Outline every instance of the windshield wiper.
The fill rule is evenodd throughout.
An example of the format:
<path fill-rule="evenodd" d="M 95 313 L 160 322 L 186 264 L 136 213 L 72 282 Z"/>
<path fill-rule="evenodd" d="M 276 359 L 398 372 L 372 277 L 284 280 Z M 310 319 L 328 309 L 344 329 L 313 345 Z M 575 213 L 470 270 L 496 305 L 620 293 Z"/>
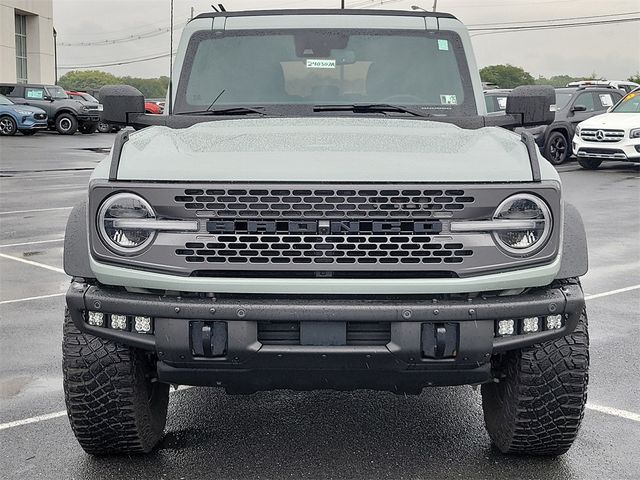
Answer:
<path fill-rule="evenodd" d="M 222 107 L 224 108 L 209 109 L 205 110 L 193 111 L 180 112 L 176 115 L 235 115 L 258 114 L 264 116 L 268 114 L 264 111 L 264 107 Z"/>
<path fill-rule="evenodd" d="M 370 104 L 360 104 L 347 104 L 325 105 L 318 105 L 314 106 L 314 112 L 345 111 L 351 111 L 355 113 L 378 113 L 393 112 L 408 113 L 415 116 L 424 117 L 429 117 L 433 115 L 416 108 L 393 104 L 378 103 Z"/>

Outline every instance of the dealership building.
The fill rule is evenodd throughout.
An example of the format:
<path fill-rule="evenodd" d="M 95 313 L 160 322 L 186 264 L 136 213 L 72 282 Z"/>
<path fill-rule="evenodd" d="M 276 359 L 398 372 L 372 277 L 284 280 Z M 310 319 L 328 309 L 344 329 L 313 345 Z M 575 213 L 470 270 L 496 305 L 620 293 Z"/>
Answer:
<path fill-rule="evenodd" d="M 54 84 L 56 79 L 55 64 L 55 49 L 53 19 L 53 0 L 0 0 L 0 82 L 37 83 L 43 83 Z"/>

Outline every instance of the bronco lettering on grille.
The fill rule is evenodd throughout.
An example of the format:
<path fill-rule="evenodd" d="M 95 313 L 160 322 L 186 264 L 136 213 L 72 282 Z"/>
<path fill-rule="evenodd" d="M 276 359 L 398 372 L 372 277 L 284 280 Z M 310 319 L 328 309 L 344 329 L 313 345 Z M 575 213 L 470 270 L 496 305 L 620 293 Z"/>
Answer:
<path fill-rule="evenodd" d="M 242 233 L 259 234 L 264 233 L 313 234 L 317 233 L 326 234 L 355 234 L 359 233 L 374 234 L 386 234 L 407 233 L 426 234 L 424 233 L 436 234 L 442 232 L 442 225 L 440 221 L 419 221 L 407 220 L 379 221 L 340 220 L 324 221 L 311 221 L 307 220 L 299 221 L 253 220 L 209 220 L 207 224 L 207 231 L 212 234 L 235 233 Z"/>

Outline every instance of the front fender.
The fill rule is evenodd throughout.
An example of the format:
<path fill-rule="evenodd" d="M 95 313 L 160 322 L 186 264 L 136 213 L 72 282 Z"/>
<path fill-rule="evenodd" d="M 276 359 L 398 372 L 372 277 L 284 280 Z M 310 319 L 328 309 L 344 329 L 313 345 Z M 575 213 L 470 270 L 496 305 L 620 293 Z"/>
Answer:
<path fill-rule="evenodd" d="M 74 207 L 68 219 L 65 232 L 64 247 L 63 266 L 66 273 L 73 277 L 93 278 L 94 276 L 90 266 L 90 259 L 87 223 L 87 201 Z"/>
<path fill-rule="evenodd" d="M 575 206 L 569 203 L 565 202 L 564 209 L 563 236 L 562 254 L 560 270 L 557 275 L 556 279 L 564 279 L 583 276 L 588 270 L 588 253 L 586 233 L 581 215 Z"/>

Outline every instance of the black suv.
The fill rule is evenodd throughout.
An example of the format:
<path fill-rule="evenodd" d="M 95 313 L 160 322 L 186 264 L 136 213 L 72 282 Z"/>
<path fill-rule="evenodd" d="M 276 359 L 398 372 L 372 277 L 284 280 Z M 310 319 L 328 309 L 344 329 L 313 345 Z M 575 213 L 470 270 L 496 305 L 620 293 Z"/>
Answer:
<path fill-rule="evenodd" d="M 98 104 L 89 104 L 70 99 L 65 90 L 58 86 L 37 84 L 5 84 L 0 84 L 0 94 L 7 96 L 15 103 L 34 106 L 43 109 L 48 114 L 50 128 L 55 128 L 60 134 L 73 135 L 78 129 L 83 133 L 95 133 L 99 119 L 99 114 Z"/>
<path fill-rule="evenodd" d="M 559 165 L 568 159 L 572 154 L 571 141 L 574 135 L 576 126 L 581 122 L 592 117 L 606 112 L 608 108 L 616 104 L 623 96 L 623 92 L 611 87 L 580 87 L 576 88 L 556 88 L 556 110 L 554 122 L 547 126 L 541 126 L 526 130 L 533 134 L 545 158 L 554 165 Z"/>

